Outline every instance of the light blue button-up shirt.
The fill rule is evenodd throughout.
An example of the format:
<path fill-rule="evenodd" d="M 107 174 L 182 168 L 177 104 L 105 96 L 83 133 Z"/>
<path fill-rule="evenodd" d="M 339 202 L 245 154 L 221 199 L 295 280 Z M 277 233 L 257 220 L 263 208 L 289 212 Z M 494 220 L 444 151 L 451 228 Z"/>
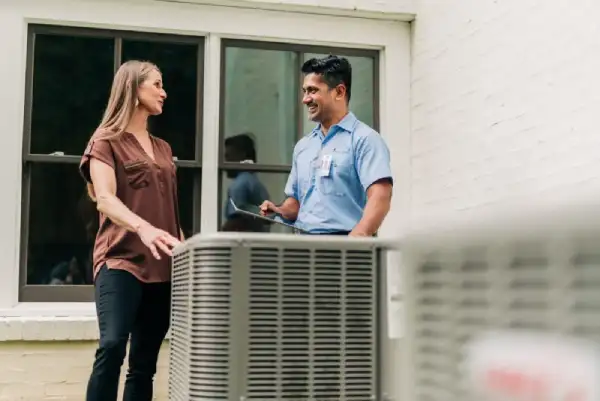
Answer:
<path fill-rule="evenodd" d="M 351 231 L 361 218 L 367 200 L 366 191 L 370 185 L 381 179 L 392 178 L 389 150 L 382 137 L 374 130 L 357 119 L 353 113 L 348 113 L 339 123 L 331 127 L 327 136 L 323 135 L 320 125 L 297 143 L 294 149 L 292 169 L 285 188 L 285 195 L 299 200 L 300 208 L 295 225 L 300 229 L 313 233 L 326 233 L 340 231 Z M 330 160 L 329 167 L 323 169 L 323 160 Z"/>

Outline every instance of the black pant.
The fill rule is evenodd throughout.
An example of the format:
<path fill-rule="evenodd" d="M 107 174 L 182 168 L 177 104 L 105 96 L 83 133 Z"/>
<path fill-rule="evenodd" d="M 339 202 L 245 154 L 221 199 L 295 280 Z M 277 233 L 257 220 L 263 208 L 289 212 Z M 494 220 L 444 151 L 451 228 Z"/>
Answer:
<path fill-rule="evenodd" d="M 129 354 L 129 368 L 126 378 L 123 401 L 151 401 L 153 393 L 153 378 L 155 374 L 159 351 L 170 325 L 170 303 L 171 287 L 170 283 L 143 283 L 127 271 L 108 268 L 104 265 L 99 272 L 95 284 L 95 299 L 99 325 L 100 339 L 91 376 L 87 388 L 86 401 L 116 401 L 121 367 L 124 360 L 128 340 L 131 334 Z"/>

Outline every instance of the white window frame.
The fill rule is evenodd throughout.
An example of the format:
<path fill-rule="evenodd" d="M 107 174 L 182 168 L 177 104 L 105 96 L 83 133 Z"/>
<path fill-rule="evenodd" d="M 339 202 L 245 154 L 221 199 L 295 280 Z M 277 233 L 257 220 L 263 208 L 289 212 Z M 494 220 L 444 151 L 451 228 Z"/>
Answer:
<path fill-rule="evenodd" d="M 304 13 L 293 11 L 270 11 L 240 8 L 148 1 L 143 2 L 62 0 L 22 0 L 8 5 L 0 5 L 0 21 L 4 34 L 12 39 L 0 43 L 0 51 L 4 58 L 0 66 L 0 75 L 6 77 L 6 85 L 0 93 L 0 119 L 3 123 L 3 133 L 0 137 L 0 149 L 4 149 L 1 168 L 5 195 L 1 200 L 0 251 L 3 257 L 0 267 L 0 317 L 31 318 L 64 316 L 88 322 L 95 317 L 94 303 L 19 303 L 19 255 L 21 223 L 21 206 L 22 146 L 27 38 L 27 24 L 32 23 L 107 29 L 120 29 L 150 32 L 206 36 L 205 55 L 203 117 L 202 193 L 216 196 L 203 195 L 201 201 L 202 233 L 217 232 L 218 212 L 219 97 L 221 38 L 227 38 L 323 45 L 327 46 L 376 49 L 380 51 L 380 130 L 392 153 L 392 168 L 395 178 L 394 200 L 391 212 L 380 232 L 382 238 L 398 235 L 397 226 L 406 227 L 409 207 L 410 127 L 410 24 L 406 22 Z"/>

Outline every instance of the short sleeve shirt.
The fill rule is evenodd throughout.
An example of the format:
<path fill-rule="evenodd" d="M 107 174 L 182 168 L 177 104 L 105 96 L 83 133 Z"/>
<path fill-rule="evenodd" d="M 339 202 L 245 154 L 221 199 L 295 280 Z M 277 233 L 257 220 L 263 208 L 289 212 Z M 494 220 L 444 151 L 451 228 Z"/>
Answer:
<path fill-rule="evenodd" d="M 327 135 L 323 134 L 320 125 L 296 144 L 294 151 L 292 168 L 285 189 L 286 196 L 295 198 L 301 204 L 295 225 L 300 229 L 313 233 L 350 232 L 362 218 L 367 201 L 367 190 L 373 184 L 382 180 L 393 182 L 390 160 L 390 152 L 382 137 L 372 128 L 358 120 L 350 111 L 339 123 L 332 126 Z"/>
<path fill-rule="evenodd" d="M 116 179 L 116 196 L 127 208 L 150 224 L 169 233 L 179 239 L 180 228 L 176 182 L 176 171 L 170 146 L 161 139 L 151 136 L 154 154 L 154 160 L 144 151 L 141 145 L 133 134 L 126 132 L 117 137 L 106 139 L 92 139 L 85 151 L 80 163 L 80 171 L 86 181 L 91 183 L 89 164 L 93 157 L 114 168 Z M 158 282 L 167 282 L 171 280 L 171 258 L 161 253 L 161 260 L 156 259 L 142 242 L 137 233 L 130 232 L 114 223 L 105 215 L 100 213 L 99 229 L 96 237 L 93 255 L 94 277 L 102 265 L 106 264 L 108 268 L 127 270 L 141 281 L 149 283 Z"/>

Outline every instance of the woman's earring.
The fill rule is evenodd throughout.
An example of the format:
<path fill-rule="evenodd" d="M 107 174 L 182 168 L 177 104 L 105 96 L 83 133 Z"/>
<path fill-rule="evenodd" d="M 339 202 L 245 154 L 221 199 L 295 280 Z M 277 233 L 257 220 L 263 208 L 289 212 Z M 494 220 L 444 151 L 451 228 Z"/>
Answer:
<path fill-rule="evenodd" d="M 139 99 L 137 99 L 136 98 L 135 107 L 138 107 L 139 105 Z"/>

